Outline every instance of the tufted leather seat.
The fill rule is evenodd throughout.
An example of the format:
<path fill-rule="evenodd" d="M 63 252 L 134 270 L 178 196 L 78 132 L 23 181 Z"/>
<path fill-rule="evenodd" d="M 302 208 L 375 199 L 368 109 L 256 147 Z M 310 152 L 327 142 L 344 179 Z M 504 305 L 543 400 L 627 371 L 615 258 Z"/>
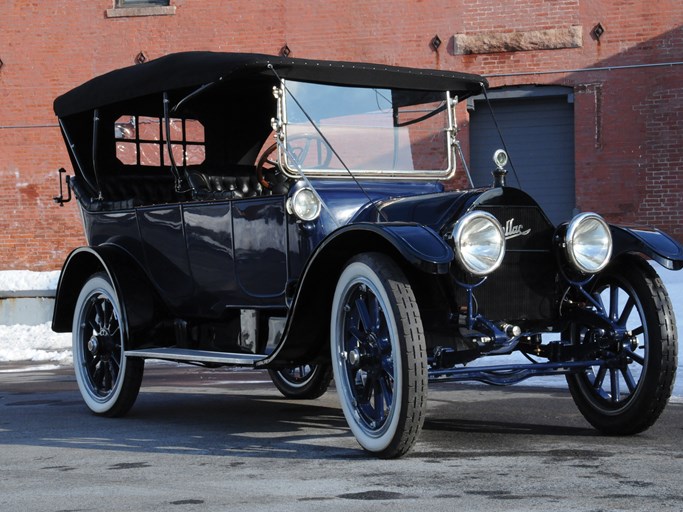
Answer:
<path fill-rule="evenodd" d="M 188 171 L 187 178 L 192 191 L 193 200 L 214 200 L 237 199 L 277 194 L 285 194 L 289 187 L 289 182 L 285 176 L 281 174 L 274 175 L 271 170 L 264 172 L 268 181 L 271 185 L 270 189 L 264 187 L 259 181 L 254 166 L 238 166 L 230 169 L 229 174 L 209 174 L 195 169 Z"/>
<path fill-rule="evenodd" d="M 192 189 L 193 199 L 200 200 L 238 199 L 263 195 L 264 191 L 253 170 L 247 175 L 217 175 L 207 174 L 194 170 L 188 172 L 188 180 L 189 184 Z"/>

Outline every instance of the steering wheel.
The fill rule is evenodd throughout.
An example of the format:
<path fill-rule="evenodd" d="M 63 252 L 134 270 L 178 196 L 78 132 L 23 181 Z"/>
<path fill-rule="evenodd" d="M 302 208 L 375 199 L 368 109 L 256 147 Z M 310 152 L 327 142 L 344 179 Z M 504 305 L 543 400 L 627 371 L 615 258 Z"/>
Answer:
<path fill-rule="evenodd" d="M 310 168 L 322 169 L 329 166 L 332 159 L 333 153 L 327 144 L 316 134 L 299 134 L 287 139 L 288 147 L 288 151 L 298 164 L 303 168 Z M 262 154 L 258 161 L 256 168 L 257 177 L 261 185 L 265 188 L 271 190 L 278 181 L 268 177 L 268 175 L 275 177 L 279 175 L 282 171 L 275 157 L 277 150 L 277 142 L 267 148 Z M 307 162 L 307 158 L 310 154 L 315 158 L 314 165 L 311 167 L 311 162 Z"/>
<path fill-rule="evenodd" d="M 276 159 L 272 159 L 277 150 L 277 143 L 274 143 L 264 151 L 258 161 L 256 168 L 256 172 L 259 183 L 266 189 L 270 190 L 273 188 L 273 184 L 268 180 L 265 177 L 264 171 L 273 176 L 279 174 L 281 171 L 280 167 Z"/>

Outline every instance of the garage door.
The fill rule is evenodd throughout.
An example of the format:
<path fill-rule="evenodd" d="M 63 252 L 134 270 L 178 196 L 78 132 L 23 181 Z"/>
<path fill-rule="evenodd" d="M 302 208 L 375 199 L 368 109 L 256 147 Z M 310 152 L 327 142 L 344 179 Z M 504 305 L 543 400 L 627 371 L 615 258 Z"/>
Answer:
<path fill-rule="evenodd" d="M 517 97 L 513 94 L 495 93 L 491 103 L 498 123 L 506 143 L 519 183 L 508 164 L 507 185 L 522 188 L 536 199 L 555 224 L 569 219 L 573 215 L 575 205 L 574 130 L 572 94 L 552 95 L 536 95 Z M 470 162 L 472 177 L 475 186 L 489 186 L 492 182 L 491 172 L 495 166 L 492 161 L 493 152 L 503 146 L 486 101 L 475 99 L 472 103 L 475 109 L 470 111 L 470 142 L 471 158 Z"/>

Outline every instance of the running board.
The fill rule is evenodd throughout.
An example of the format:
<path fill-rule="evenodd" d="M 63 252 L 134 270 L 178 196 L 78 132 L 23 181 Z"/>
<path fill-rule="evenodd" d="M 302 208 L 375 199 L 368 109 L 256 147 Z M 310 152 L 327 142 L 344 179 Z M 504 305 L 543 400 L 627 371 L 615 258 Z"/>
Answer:
<path fill-rule="evenodd" d="M 124 352 L 126 357 L 167 360 L 185 362 L 227 364 L 245 366 L 254 366 L 257 361 L 263 360 L 266 356 L 258 354 L 228 353 L 209 351 L 174 348 L 155 348 L 151 349 L 132 350 Z"/>

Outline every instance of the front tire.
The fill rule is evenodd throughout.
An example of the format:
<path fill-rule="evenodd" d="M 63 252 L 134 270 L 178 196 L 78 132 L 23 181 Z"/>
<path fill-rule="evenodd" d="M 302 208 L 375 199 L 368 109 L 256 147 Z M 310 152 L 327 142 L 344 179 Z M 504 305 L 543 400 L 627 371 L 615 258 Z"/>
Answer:
<path fill-rule="evenodd" d="M 624 259 L 612 264 L 596 278 L 591 293 L 603 307 L 605 316 L 619 329 L 626 330 L 627 336 L 622 340 L 616 340 L 597 355 L 606 360 L 605 364 L 587 369 L 580 373 L 566 375 L 569 388 L 576 405 L 584 416 L 596 429 L 611 435 L 630 435 L 644 431 L 655 422 L 663 410 L 672 392 L 677 364 L 677 333 L 673 309 L 667 292 L 660 278 L 651 266 L 642 260 Z M 571 328 L 571 340 L 576 344 L 585 343 L 588 331 L 587 326 L 575 325 Z"/>
<path fill-rule="evenodd" d="M 86 404 L 95 414 L 111 417 L 121 416 L 128 412 L 137 398 L 143 374 L 144 364 L 143 359 L 129 359 L 125 357 L 126 328 L 123 324 L 119 300 L 108 276 L 104 273 L 99 273 L 92 276 L 84 285 L 78 297 L 73 317 L 72 336 L 74 368 L 79 389 Z"/>
<path fill-rule="evenodd" d="M 331 323 L 331 351 L 335 383 L 343 412 L 351 430 L 359 443 L 364 449 L 382 458 L 391 458 L 403 455 L 415 444 L 424 422 L 427 394 L 427 365 L 425 343 L 421 318 L 413 291 L 405 275 L 394 261 L 384 254 L 366 253 L 351 259 L 340 276 L 333 299 Z"/>

